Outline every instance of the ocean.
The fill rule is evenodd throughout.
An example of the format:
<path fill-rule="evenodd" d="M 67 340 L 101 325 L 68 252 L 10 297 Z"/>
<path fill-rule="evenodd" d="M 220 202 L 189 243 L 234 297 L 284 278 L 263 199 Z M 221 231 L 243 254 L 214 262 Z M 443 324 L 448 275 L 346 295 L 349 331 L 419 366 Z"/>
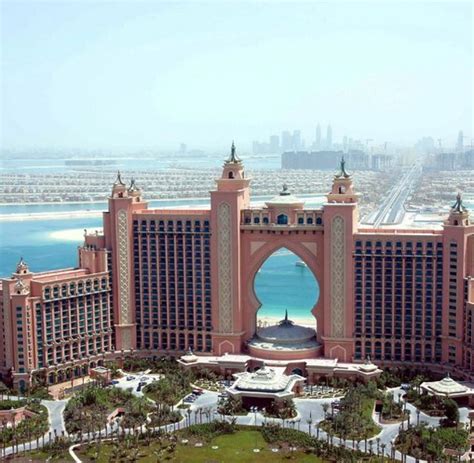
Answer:
<path fill-rule="evenodd" d="M 102 217 L 79 218 L 0 221 L 0 276 L 7 277 L 13 272 L 20 257 L 24 257 L 31 270 L 36 272 L 77 266 L 77 248 L 82 242 L 82 233 L 84 228 L 91 229 L 102 228 Z M 319 297 L 319 287 L 312 273 L 308 268 L 295 265 L 300 259 L 288 250 L 281 249 L 268 258 L 255 278 L 255 291 L 262 305 L 257 316 L 284 318 L 285 309 L 288 310 L 290 318 L 307 318 L 311 316 L 310 311 Z M 106 203 L 80 204 L 11 205 L 0 206 L 0 214 L 37 213 L 45 212 L 49 213 L 94 210 L 105 210 Z M 150 207 L 170 207 L 208 204 L 208 200 L 202 199 L 191 200 L 190 199 L 151 201 Z M 319 207 L 322 203 L 322 197 L 305 198 L 309 207 Z"/>

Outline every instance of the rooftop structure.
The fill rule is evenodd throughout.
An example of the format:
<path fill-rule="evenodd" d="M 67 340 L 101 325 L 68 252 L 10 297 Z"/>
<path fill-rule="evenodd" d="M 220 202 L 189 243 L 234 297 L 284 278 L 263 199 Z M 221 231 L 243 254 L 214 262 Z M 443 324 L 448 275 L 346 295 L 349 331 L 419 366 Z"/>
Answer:
<path fill-rule="evenodd" d="M 234 373 L 236 380 L 231 387 L 225 390 L 233 397 L 242 398 L 244 406 L 251 404 L 263 404 L 268 405 L 272 400 L 280 401 L 294 397 L 301 389 L 305 381 L 305 378 L 296 374 L 287 375 L 280 369 L 267 367 L 264 363 L 263 366 L 254 372 L 250 372 Z M 265 402 L 260 401 L 267 398 Z"/>
<path fill-rule="evenodd" d="M 457 400 L 463 400 L 468 402 L 471 406 L 474 405 L 474 391 L 473 384 L 469 385 L 456 381 L 448 375 L 439 381 L 423 382 L 419 387 L 425 392 L 430 395 Z"/>

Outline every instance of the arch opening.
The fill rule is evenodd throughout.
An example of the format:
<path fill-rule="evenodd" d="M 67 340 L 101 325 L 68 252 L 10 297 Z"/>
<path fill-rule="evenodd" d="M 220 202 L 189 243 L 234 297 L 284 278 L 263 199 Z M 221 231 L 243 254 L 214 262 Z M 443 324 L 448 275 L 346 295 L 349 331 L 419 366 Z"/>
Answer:
<path fill-rule="evenodd" d="M 288 318 L 296 324 L 307 325 L 317 330 L 316 321 L 312 311 L 319 299 L 320 291 L 318 280 L 304 261 L 292 251 L 284 247 L 277 250 L 266 259 L 256 274 L 254 281 L 254 292 L 261 304 L 256 314 L 256 323 L 257 329 L 276 324 L 285 318 L 286 311 L 288 311 Z"/>

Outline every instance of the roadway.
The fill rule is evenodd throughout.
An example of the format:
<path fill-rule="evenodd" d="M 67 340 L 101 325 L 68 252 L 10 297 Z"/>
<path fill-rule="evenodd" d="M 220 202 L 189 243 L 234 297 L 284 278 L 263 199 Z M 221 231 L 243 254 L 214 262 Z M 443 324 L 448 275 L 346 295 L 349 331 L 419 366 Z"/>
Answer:
<path fill-rule="evenodd" d="M 402 222 L 405 212 L 405 203 L 421 173 L 421 168 L 417 165 L 415 165 L 406 172 L 400 180 L 390 191 L 388 195 L 377 211 L 370 216 L 366 223 L 370 224 L 377 228 L 382 225 L 391 225 Z"/>

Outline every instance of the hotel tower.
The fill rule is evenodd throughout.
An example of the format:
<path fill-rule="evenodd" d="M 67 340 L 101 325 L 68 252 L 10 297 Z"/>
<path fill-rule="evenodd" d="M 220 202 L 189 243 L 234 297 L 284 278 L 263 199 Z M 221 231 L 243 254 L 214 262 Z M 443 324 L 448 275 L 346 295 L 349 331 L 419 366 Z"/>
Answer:
<path fill-rule="evenodd" d="M 3 379 L 24 390 L 38 375 L 51 384 L 87 375 L 91 368 L 132 355 L 146 357 L 173 355 L 182 360 L 230 372 L 249 368 L 253 363 L 265 361 L 301 371 L 310 382 L 322 375 L 347 371 L 356 375 L 369 357 L 377 366 L 421 366 L 473 380 L 474 360 L 474 226 L 458 195 L 443 226 L 422 229 L 404 228 L 362 228 L 358 219 L 358 196 L 343 160 L 323 208 L 308 208 L 284 186 L 280 193 L 261 207 L 250 206 L 250 180 L 233 146 L 210 198 L 210 208 L 151 210 L 134 180 L 127 186 L 119 174 L 114 184 L 103 217 L 103 233 L 85 234 L 83 245 L 78 248 L 78 267 L 33 274 L 21 259 L 11 277 L 2 279 L 0 293 L 0 373 Z M 314 329 L 297 326 L 286 317 L 280 324 L 257 331 L 256 314 L 261 305 L 254 291 L 254 278 L 265 260 L 279 248 L 286 248 L 298 255 L 319 282 L 320 296 L 312 310 L 315 320 Z"/>

